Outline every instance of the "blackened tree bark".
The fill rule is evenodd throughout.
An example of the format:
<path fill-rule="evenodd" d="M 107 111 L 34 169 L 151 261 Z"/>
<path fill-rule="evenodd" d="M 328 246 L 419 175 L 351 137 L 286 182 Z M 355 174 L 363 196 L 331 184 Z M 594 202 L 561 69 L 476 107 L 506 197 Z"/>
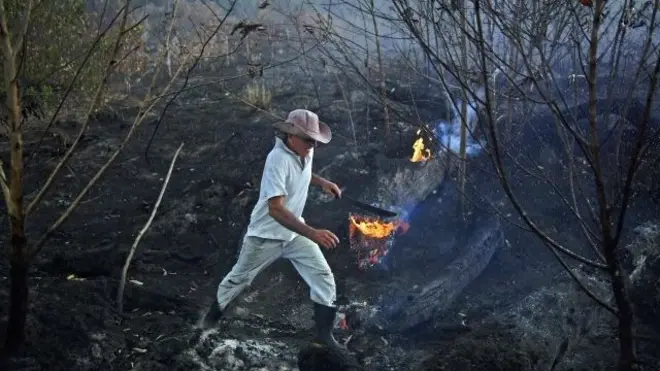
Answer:
<path fill-rule="evenodd" d="M 10 177 L 8 183 L 4 171 L 4 166 L 0 169 L 3 192 L 6 201 L 10 224 L 11 241 L 10 298 L 9 324 L 5 341 L 5 348 L 9 351 L 16 351 L 25 341 L 25 329 L 28 295 L 28 277 L 27 246 L 25 234 L 25 217 L 23 203 L 23 183 L 24 153 L 23 132 L 21 128 L 21 114 L 18 89 L 17 72 L 18 53 L 27 29 L 27 25 L 32 6 L 32 1 L 28 0 L 21 24 L 16 33 L 13 45 L 9 31 L 4 1 L 0 1 L 0 40 L 3 56 L 4 83 L 7 88 L 6 103 L 8 110 L 8 131 L 10 142 Z"/>
<path fill-rule="evenodd" d="M 10 276 L 10 299 L 9 320 L 4 347 L 7 352 L 11 354 L 19 350 L 26 340 L 25 328 L 28 309 L 29 288 L 28 283 L 28 272 L 29 266 L 26 255 L 27 247 L 26 240 L 23 232 L 22 223 L 16 223 L 12 222 L 12 246 Z"/>

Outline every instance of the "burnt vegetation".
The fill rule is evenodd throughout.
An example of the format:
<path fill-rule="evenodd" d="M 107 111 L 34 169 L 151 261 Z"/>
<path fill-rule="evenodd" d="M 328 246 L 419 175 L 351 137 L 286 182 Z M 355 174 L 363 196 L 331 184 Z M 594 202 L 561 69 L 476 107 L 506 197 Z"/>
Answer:
<path fill-rule="evenodd" d="M 4 199 L 0 283 L 2 346 L 0 369 L 24 370 L 278 370 L 488 370 L 653 370 L 658 364 L 660 286 L 660 117 L 657 94 L 660 60 L 656 38 L 660 1 L 605 0 L 493 1 L 362 0 L 321 3 L 312 1 L 160 0 L 0 0 L 0 40 L 3 76 L 0 88 L 0 185 Z M 330 200 L 312 189 L 305 213 L 306 222 L 333 230 L 342 239 L 338 250 L 324 252 L 337 278 L 340 314 L 335 334 L 353 353 L 340 356 L 308 344 L 312 320 L 307 288 L 287 263 L 276 263 L 257 278 L 218 329 L 201 333 L 196 326 L 200 312 L 213 299 L 217 283 L 232 265 L 259 190 L 262 164 L 273 142 L 272 124 L 297 107 L 314 110 L 334 130 L 331 144 L 317 148 L 315 171 L 339 184 L 355 203 Z M 370 213 L 360 201 L 393 212 L 391 218 Z"/>

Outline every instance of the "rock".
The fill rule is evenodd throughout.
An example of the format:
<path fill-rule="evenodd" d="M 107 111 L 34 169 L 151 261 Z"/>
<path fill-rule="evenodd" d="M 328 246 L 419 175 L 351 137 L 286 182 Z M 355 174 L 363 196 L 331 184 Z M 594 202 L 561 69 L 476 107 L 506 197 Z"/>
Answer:
<path fill-rule="evenodd" d="M 328 348 L 319 346 L 314 344 L 309 344 L 301 349 L 298 355 L 298 369 L 301 371 L 358 371 L 363 369 L 350 355 L 337 353 L 332 351 Z"/>
<path fill-rule="evenodd" d="M 281 341 L 268 338 L 242 340 L 235 338 L 223 338 L 221 333 L 214 329 L 203 334 L 193 348 L 186 352 L 188 359 L 197 364 L 200 369 L 210 369 L 232 371 L 253 370 L 263 368 L 270 370 L 291 370 L 296 361 L 295 347 Z"/>

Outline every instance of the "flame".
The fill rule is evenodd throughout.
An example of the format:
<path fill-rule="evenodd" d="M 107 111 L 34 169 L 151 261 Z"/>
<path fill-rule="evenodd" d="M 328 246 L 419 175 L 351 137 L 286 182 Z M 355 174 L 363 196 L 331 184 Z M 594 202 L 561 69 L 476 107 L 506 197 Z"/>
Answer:
<path fill-rule="evenodd" d="M 388 239 L 396 233 L 406 233 L 409 227 L 408 223 L 400 220 L 392 221 L 385 221 L 375 218 L 356 215 L 350 215 L 349 235 L 351 240 L 352 248 L 358 250 L 358 266 L 361 268 L 378 264 L 389 252 L 389 244 Z"/>
<path fill-rule="evenodd" d="M 413 145 L 413 154 L 410 160 L 412 162 L 422 162 L 427 161 L 431 157 L 431 153 L 429 149 L 425 147 L 423 139 L 421 136 L 419 136 L 416 140 Z M 416 135 L 420 135 L 421 130 L 418 130 Z"/>
<path fill-rule="evenodd" d="M 359 218 L 363 220 L 357 220 L 356 217 L 351 215 L 349 218 L 351 222 L 351 226 L 354 233 L 354 229 L 357 229 L 365 236 L 373 238 L 380 239 L 388 237 L 393 233 L 396 227 L 395 222 L 384 222 L 377 219 L 365 218 Z"/>

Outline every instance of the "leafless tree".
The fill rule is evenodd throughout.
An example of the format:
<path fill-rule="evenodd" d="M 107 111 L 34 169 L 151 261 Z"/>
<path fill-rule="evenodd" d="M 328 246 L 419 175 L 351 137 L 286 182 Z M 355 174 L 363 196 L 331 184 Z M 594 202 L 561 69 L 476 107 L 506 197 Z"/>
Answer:
<path fill-rule="evenodd" d="M 370 100 L 376 102 L 383 113 L 383 139 L 389 139 L 392 128 L 392 121 L 397 115 L 397 111 L 391 105 L 388 98 L 387 71 L 388 62 L 384 42 L 393 40 L 395 36 L 390 35 L 389 24 L 392 20 L 384 16 L 379 3 L 371 0 L 348 1 L 342 0 L 320 6 L 309 1 L 305 3 L 316 15 L 307 27 L 315 38 L 320 41 L 318 48 L 323 57 L 323 63 L 336 68 L 355 83 L 361 86 Z M 364 123 L 368 126 L 369 118 Z M 353 15 L 348 17 L 346 13 Z"/>
<path fill-rule="evenodd" d="M 124 46 L 126 34 L 146 18 L 133 22 L 129 16 L 133 8 L 130 0 L 123 1 L 104 31 L 99 33 L 98 41 L 108 34 L 114 34 L 111 52 L 105 66 L 101 80 L 87 109 L 85 118 L 75 138 L 50 174 L 46 178 L 34 198 L 25 201 L 24 174 L 24 131 L 21 103 L 17 79 L 20 60 L 30 57 L 23 54 L 22 43 L 30 24 L 32 10 L 35 2 L 28 0 L 24 5 L 20 24 L 14 25 L 9 24 L 5 1 L 0 1 L 0 38 L 3 60 L 4 84 L 8 117 L 6 121 L 9 144 L 8 150 L 10 159 L 8 177 L 4 165 L 0 162 L 0 184 L 7 206 L 10 228 L 11 251 L 10 256 L 10 299 L 9 318 L 4 349 L 10 352 L 24 345 L 26 320 L 28 310 L 29 276 L 28 270 L 33 259 L 45 246 L 50 237 L 72 214 L 127 145 L 145 118 L 162 101 L 173 94 L 171 90 L 180 74 L 185 68 L 192 69 L 204 52 L 204 45 L 215 33 L 202 42 L 197 54 L 190 53 L 179 60 L 167 84 L 157 84 L 161 69 L 172 44 L 166 41 L 160 48 L 155 70 L 149 72 L 152 78 L 149 88 L 139 105 L 139 111 L 126 134 L 98 171 L 93 175 L 70 204 L 65 208 L 54 222 L 32 242 L 26 237 L 25 222 L 27 217 L 34 213 L 48 192 L 56 182 L 61 169 L 65 167 L 76 151 L 95 113 L 101 106 L 109 79 L 126 60 L 127 54 L 123 56 L 123 51 L 134 52 L 136 48 Z M 61 103 L 51 117 L 49 127 L 60 114 Z M 69 98 L 70 87 L 63 96 L 62 101 Z M 173 4 L 172 14 L 176 14 L 177 0 Z M 106 1 L 104 12 L 109 8 Z M 223 25 L 221 21 L 215 32 Z M 232 12 L 233 5 L 227 11 Z"/>
<path fill-rule="evenodd" d="M 502 189 L 525 227 L 533 232 L 549 249 L 584 292 L 617 317 L 620 346 L 619 370 L 633 370 L 636 366 L 633 312 L 627 292 L 627 275 L 622 266 L 623 227 L 637 189 L 639 175 L 652 170 L 649 159 L 658 144 L 657 129 L 653 127 L 652 114 L 660 69 L 660 55 L 656 41 L 658 0 L 650 1 L 642 15 L 631 1 L 617 2 L 601 0 L 587 2 L 552 0 L 543 2 L 471 1 L 462 6 L 454 1 L 392 0 L 400 23 L 404 25 L 433 64 L 444 85 L 457 85 L 459 90 L 468 90 L 470 101 L 475 102 L 481 113 L 478 127 L 470 131 L 471 138 L 479 132 L 486 138 L 485 151 L 489 156 Z M 583 241 L 591 248 L 584 252 L 560 226 L 546 226 L 528 199 L 524 199 L 517 188 L 516 174 L 522 173 L 548 188 L 552 198 L 580 228 Z M 454 63 L 446 49 L 454 47 L 443 27 L 451 28 L 468 39 L 469 61 L 471 80 L 461 74 L 459 68 L 467 63 Z M 567 257 L 601 274 L 610 282 L 611 297 L 600 297 L 590 290 Z M 530 131 L 557 139 L 554 144 L 544 143 L 537 138 L 537 149 L 516 149 Z M 552 147 L 560 153 L 546 152 L 558 160 L 550 165 L 539 163 L 538 151 Z M 430 38 L 419 25 L 436 21 Z M 550 121 L 550 127 L 544 127 L 541 121 L 527 122 L 525 116 Z M 440 48 L 435 41 L 436 37 L 442 39 Z"/>

